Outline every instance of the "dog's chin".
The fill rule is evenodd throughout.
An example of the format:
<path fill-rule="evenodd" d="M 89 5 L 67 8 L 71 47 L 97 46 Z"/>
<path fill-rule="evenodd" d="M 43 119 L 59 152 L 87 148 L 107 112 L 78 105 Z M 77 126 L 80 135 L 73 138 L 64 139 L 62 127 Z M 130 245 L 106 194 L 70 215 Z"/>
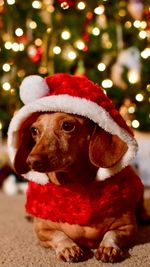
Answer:
<path fill-rule="evenodd" d="M 41 173 L 45 173 L 52 172 L 56 170 L 56 166 L 55 166 L 48 164 L 45 163 L 45 164 L 38 162 L 38 164 L 35 163 L 28 165 L 30 170 Z"/>
<path fill-rule="evenodd" d="M 54 168 L 44 168 L 40 167 L 36 168 L 32 167 L 34 168 L 31 168 L 31 171 L 33 171 L 41 173 L 47 173 L 55 171 L 54 170 Z"/>

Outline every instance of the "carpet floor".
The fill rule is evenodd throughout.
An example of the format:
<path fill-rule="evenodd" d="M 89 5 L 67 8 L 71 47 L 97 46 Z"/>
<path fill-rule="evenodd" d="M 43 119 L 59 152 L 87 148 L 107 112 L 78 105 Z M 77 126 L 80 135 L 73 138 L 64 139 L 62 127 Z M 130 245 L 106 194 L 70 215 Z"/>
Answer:
<path fill-rule="evenodd" d="M 141 227 L 140 226 L 135 245 L 129 249 L 130 257 L 120 263 L 115 264 L 107 263 L 103 263 L 97 260 L 93 257 L 83 262 L 77 263 L 66 263 L 56 260 L 54 252 L 49 249 L 42 248 L 38 243 L 32 227 L 32 223 L 26 220 L 25 215 L 24 207 L 25 199 L 25 195 L 18 195 L 11 197 L 7 196 L 0 192 L 0 267 L 109 267 L 113 266 L 118 267 L 150 267 L 150 225 L 148 226 Z M 150 213 L 150 189 L 145 190 L 145 204 Z"/>

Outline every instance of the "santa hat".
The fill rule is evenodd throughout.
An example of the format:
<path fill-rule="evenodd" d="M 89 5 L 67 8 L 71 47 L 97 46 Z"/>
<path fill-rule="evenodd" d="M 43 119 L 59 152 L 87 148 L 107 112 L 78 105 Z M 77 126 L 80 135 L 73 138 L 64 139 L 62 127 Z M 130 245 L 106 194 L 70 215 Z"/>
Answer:
<path fill-rule="evenodd" d="M 107 178 L 119 172 L 130 163 L 131 160 L 135 157 L 137 150 L 137 143 L 133 135 L 132 130 L 128 127 L 126 123 L 102 89 L 84 76 L 75 76 L 64 73 L 59 73 L 45 78 L 35 75 L 29 76 L 24 79 L 20 87 L 20 97 L 25 105 L 15 114 L 11 121 L 8 132 L 8 149 L 10 158 L 13 164 L 16 153 L 19 146 L 19 132 L 22 131 L 30 117 L 35 113 L 40 112 L 63 112 L 80 115 L 90 119 L 106 131 L 119 137 L 127 144 L 128 150 L 117 164 L 110 168 L 100 168 L 98 173 L 101 179 Z M 48 178 L 46 174 L 42 174 L 34 171 L 30 171 L 23 176 L 28 179 L 44 185 L 48 182 Z"/>

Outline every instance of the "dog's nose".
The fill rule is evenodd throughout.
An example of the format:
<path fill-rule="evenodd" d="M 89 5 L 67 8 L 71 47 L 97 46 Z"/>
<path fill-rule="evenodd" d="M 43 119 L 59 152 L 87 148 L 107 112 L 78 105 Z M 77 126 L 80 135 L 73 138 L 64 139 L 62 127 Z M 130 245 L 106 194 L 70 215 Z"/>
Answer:
<path fill-rule="evenodd" d="M 40 171 L 43 165 L 43 161 L 41 156 L 39 155 L 29 155 L 26 162 L 27 162 L 27 163 L 30 168 L 38 171 L 39 169 Z"/>

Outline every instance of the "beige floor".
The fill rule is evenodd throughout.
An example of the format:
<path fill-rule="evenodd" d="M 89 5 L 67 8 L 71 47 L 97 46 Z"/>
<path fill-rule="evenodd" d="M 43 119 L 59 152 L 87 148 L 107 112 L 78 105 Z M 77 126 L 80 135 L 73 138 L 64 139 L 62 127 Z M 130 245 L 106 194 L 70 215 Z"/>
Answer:
<path fill-rule="evenodd" d="M 54 252 L 48 249 L 41 248 L 38 244 L 32 228 L 32 223 L 28 222 L 25 218 L 24 205 L 25 200 L 25 196 L 19 195 L 13 197 L 9 197 L 0 192 L 0 267 L 85 267 L 107 267 L 111 266 L 124 267 L 130 266 L 131 267 L 150 267 L 150 226 L 142 227 L 139 229 L 139 233 L 137 237 L 136 245 L 130 250 L 130 257 L 121 263 L 113 264 L 106 264 L 98 261 L 94 258 L 89 259 L 86 261 L 78 263 L 65 263 L 57 261 L 55 258 Z M 146 204 L 150 212 L 150 190 L 146 190 Z"/>

